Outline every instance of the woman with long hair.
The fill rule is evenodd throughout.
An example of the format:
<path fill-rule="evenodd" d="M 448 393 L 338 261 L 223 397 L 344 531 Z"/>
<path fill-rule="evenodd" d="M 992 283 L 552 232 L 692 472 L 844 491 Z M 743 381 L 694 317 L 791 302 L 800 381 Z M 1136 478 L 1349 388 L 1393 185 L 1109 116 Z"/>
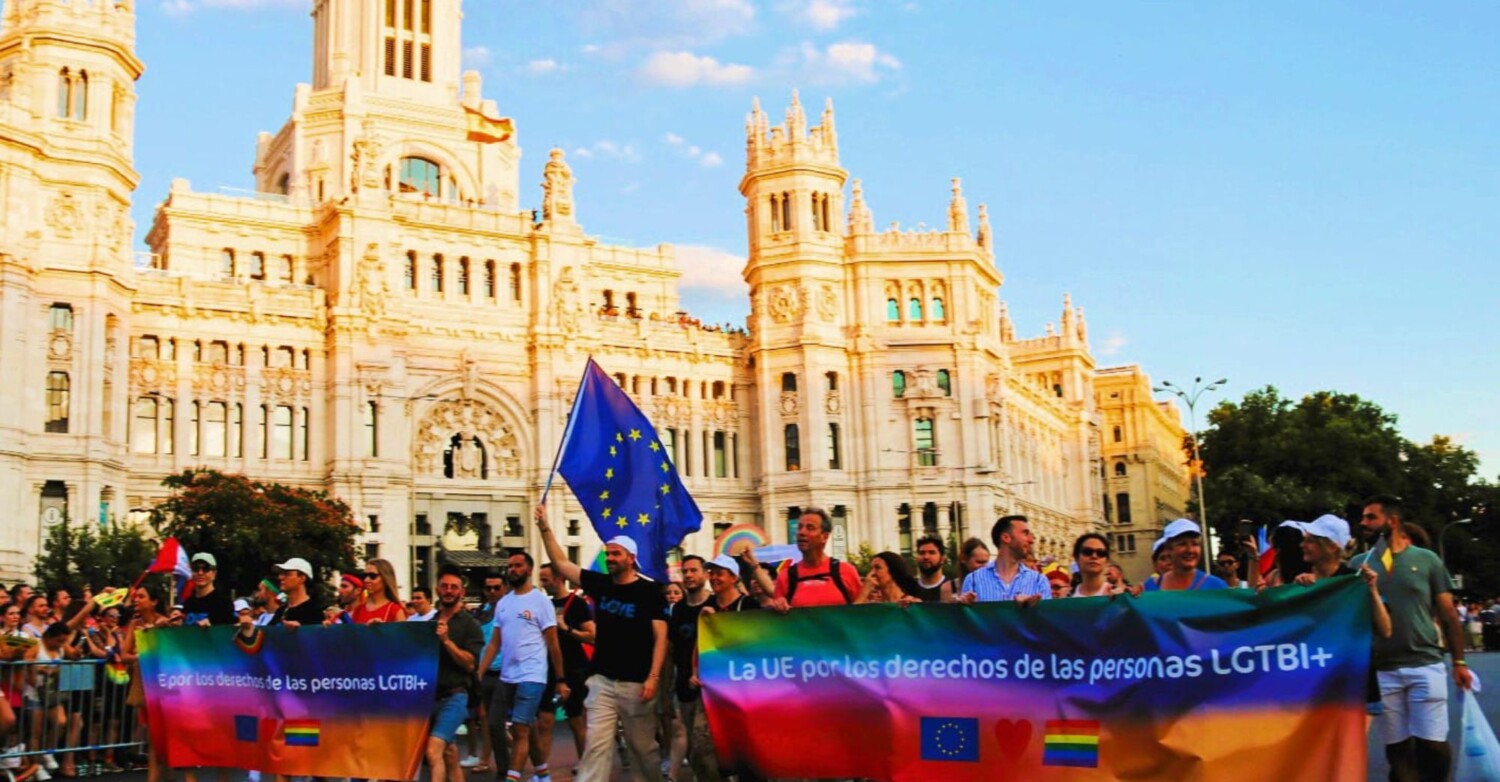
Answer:
<path fill-rule="evenodd" d="M 367 562 L 363 571 L 363 580 L 366 596 L 364 600 L 356 604 L 351 614 L 355 623 L 364 624 L 406 621 L 407 615 L 400 600 L 394 569 L 390 562 L 384 559 L 372 559 Z"/>
<path fill-rule="evenodd" d="M 146 632 L 169 625 L 168 619 L 160 610 L 165 604 L 162 595 L 143 585 L 133 589 L 132 602 L 134 610 L 129 629 L 125 635 L 121 659 L 130 666 L 131 680 L 127 704 L 136 709 L 140 717 L 146 740 L 150 741 L 149 726 L 145 718 L 145 699 L 139 664 L 139 652 L 136 640 L 137 632 Z M 147 750 L 147 782 L 162 782 L 166 775 L 166 768 L 161 746 L 150 746 Z"/>
<path fill-rule="evenodd" d="M 870 568 L 859 596 L 855 600 L 855 604 L 891 602 L 905 605 L 920 600 L 916 597 L 919 585 L 910 572 L 903 557 L 893 552 L 879 552 L 872 558 Z"/>

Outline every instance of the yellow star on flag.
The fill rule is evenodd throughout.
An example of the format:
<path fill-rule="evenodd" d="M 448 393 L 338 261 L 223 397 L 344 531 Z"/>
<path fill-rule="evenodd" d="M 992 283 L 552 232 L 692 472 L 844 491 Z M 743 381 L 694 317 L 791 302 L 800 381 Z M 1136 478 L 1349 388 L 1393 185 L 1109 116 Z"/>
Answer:
<path fill-rule="evenodd" d="M 624 438 L 622 434 L 617 432 L 616 437 L 616 441 L 619 442 L 623 442 Z"/>
<path fill-rule="evenodd" d="M 661 464 L 661 470 L 664 472 L 669 472 L 670 468 L 668 463 L 664 461 Z"/>
<path fill-rule="evenodd" d="M 606 521 L 612 514 L 612 508 L 607 507 L 603 509 L 602 516 Z"/>
<path fill-rule="evenodd" d="M 614 472 L 613 468 L 607 468 L 605 475 L 606 479 L 612 479 L 614 476 Z"/>
<path fill-rule="evenodd" d="M 605 490 L 600 493 L 599 498 L 601 500 L 608 500 L 610 496 L 610 492 L 607 490 Z"/>
<path fill-rule="evenodd" d="M 630 438 L 633 442 L 641 439 L 642 435 L 639 429 L 631 429 L 629 435 Z"/>
<path fill-rule="evenodd" d="M 657 452 L 661 450 L 661 446 L 659 442 L 654 441 L 650 443 L 650 447 L 653 452 Z"/>
<path fill-rule="evenodd" d="M 617 456 L 617 450 L 616 446 L 611 445 L 609 449 L 609 452 L 612 457 Z"/>
<path fill-rule="evenodd" d="M 624 516 L 618 517 L 617 526 L 621 528 L 624 528 L 628 526 L 628 522 Z"/>
<path fill-rule="evenodd" d="M 669 484 L 664 483 L 661 486 L 660 490 L 663 495 L 669 494 L 671 489 Z"/>
<path fill-rule="evenodd" d="M 649 514 L 645 513 L 640 513 L 637 518 L 637 522 L 642 526 L 646 525 L 650 523 L 650 519 Z"/>

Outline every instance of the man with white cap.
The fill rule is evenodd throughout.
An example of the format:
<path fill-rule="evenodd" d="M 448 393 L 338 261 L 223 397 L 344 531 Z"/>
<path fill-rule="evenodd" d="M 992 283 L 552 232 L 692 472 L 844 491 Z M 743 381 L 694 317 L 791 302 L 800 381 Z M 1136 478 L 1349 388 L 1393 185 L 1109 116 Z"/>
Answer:
<path fill-rule="evenodd" d="M 560 576 L 579 585 L 595 603 L 596 634 L 593 673 L 588 680 L 586 745 L 576 779 L 582 782 L 608 782 L 614 769 L 614 737 L 621 726 L 630 754 L 630 773 L 636 780 L 661 781 L 660 757 L 655 738 L 654 700 L 658 695 L 660 676 L 667 653 L 666 605 L 660 585 L 642 576 L 637 569 L 638 544 L 626 536 L 617 536 L 605 542 L 607 575 L 583 570 L 569 559 L 547 523 L 545 505 L 539 505 L 534 516 L 547 552 Z"/>
<path fill-rule="evenodd" d="M 323 608 L 311 595 L 308 587 L 314 576 L 312 567 L 306 559 L 294 556 L 283 563 L 274 566 L 281 591 L 285 596 L 281 606 L 276 612 L 270 624 L 295 628 L 304 625 L 314 626 L 323 623 Z"/>
<path fill-rule="evenodd" d="M 192 595 L 183 601 L 184 624 L 190 626 L 230 625 L 236 623 L 231 599 L 227 592 L 217 589 L 215 584 L 217 568 L 216 558 L 211 553 L 201 552 L 191 556 L 192 577 L 194 586 Z"/>
<path fill-rule="evenodd" d="M 1189 519 L 1177 519 L 1167 525 L 1159 542 L 1163 550 L 1171 553 L 1171 568 L 1161 575 L 1160 579 L 1149 581 L 1145 586 L 1145 591 L 1168 591 L 1214 589 L 1226 589 L 1227 585 L 1222 579 L 1204 572 L 1198 568 L 1202 556 L 1201 543 L 1201 527 Z"/>

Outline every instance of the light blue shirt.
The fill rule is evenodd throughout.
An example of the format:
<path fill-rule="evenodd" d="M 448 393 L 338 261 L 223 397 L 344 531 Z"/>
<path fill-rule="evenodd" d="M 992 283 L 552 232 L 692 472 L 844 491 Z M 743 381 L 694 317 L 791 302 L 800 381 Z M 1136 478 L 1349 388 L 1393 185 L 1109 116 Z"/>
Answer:
<path fill-rule="evenodd" d="M 965 578 L 962 589 L 963 593 L 973 592 L 980 602 L 1012 601 L 1018 598 L 1038 595 L 1043 599 L 1051 599 L 1051 588 L 1048 579 L 1037 571 L 1022 564 L 1013 580 L 1008 584 L 1002 580 L 997 571 L 998 559 L 985 567 L 972 572 Z"/>
<path fill-rule="evenodd" d="M 512 684 L 528 682 L 545 684 L 548 680 L 548 650 L 543 634 L 545 630 L 556 626 L 556 611 L 549 597 L 540 590 L 534 588 L 524 594 L 511 593 L 503 597 L 496 608 L 492 624 L 493 629 L 501 634 L 501 681 Z"/>

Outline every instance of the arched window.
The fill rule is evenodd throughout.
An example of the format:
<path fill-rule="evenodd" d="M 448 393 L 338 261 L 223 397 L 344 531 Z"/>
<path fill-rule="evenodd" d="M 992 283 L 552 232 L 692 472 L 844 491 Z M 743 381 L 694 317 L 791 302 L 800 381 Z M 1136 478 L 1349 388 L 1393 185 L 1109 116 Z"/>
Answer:
<path fill-rule="evenodd" d="M 521 267 L 519 263 L 513 263 L 510 267 L 510 292 L 513 301 L 517 303 L 521 301 L 522 282 L 521 277 Z"/>
<path fill-rule="evenodd" d="M 442 181 L 441 168 L 438 163 L 421 157 L 407 157 L 400 160 L 399 189 L 401 193 L 421 193 L 433 199 L 440 198 Z"/>
<path fill-rule="evenodd" d="M 284 195 L 289 195 L 290 185 L 290 177 L 289 173 L 284 173 L 276 180 L 275 192 Z"/>
<path fill-rule="evenodd" d="M 923 466 L 937 466 L 937 458 L 933 419 L 929 418 L 919 418 L 915 420 L 914 435 L 914 448 L 918 455 L 918 465 Z"/>
<path fill-rule="evenodd" d="M 1112 433 L 1113 441 L 1117 443 L 1122 442 L 1122 427 L 1117 425 L 1113 427 Z"/>
<path fill-rule="evenodd" d="M 467 298 L 470 294 L 470 261 L 468 257 L 464 256 L 459 259 L 457 284 L 459 294 Z"/>
<path fill-rule="evenodd" d="M 893 391 L 895 398 L 903 398 L 906 388 L 906 377 L 904 371 L 900 370 L 896 370 L 893 374 L 892 378 L 893 384 Z"/>
<path fill-rule="evenodd" d="M 931 316 L 936 321 L 946 321 L 946 312 L 943 299 L 939 297 L 934 297 L 931 302 Z"/>
<path fill-rule="evenodd" d="M 379 457 L 379 410 L 378 403 L 374 401 L 368 401 L 364 409 L 365 451 L 366 457 Z"/>
<path fill-rule="evenodd" d="M 840 425 L 837 423 L 828 423 L 828 439 L 829 469 L 834 470 L 842 470 L 841 449 L 841 436 Z"/>
<path fill-rule="evenodd" d="M 1124 492 L 1116 494 L 1116 501 L 1117 517 L 1120 524 L 1130 524 L 1132 520 L 1130 497 L 1129 492 Z"/>
<path fill-rule="evenodd" d="M 235 264 L 235 254 L 233 250 L 226 248 L 221 251 L 219 272 L 222 276 L 229 277 L 233 277 L 236 271 Z"/>
<path fill-rule="evenodd" d="M 251 252 L 250 271 L 250 278 L 263 281 L 266 277 L 265 255 L 261 252 Z"/>
<path fill-rule="evenodd" d="M 786 471 L 800 471 L 800 437 L 798 425 L 794 423 L 785 424 L 784 432 L 785 467 Z"/>
<path fill-rule="evenodd" d="M 922 303 L 919 298 L 914 297 L 909 300 L 908 319 L 914 321 L 919 321 L 923 319 Z"/>
<path fill-rule="evenodd" d="M 887 301 L 886 315 L 888 322 L 898 322 L 900 319 L 900 309 L 898 300 L 890 297 Z"/>
<path fill-rule="evenodd" d="M 951 376 L 948 370 L 944 369 L 940 369 L 937 373 L 937 386 L 943 392 L 944 396 L 952 396 L 952 391 Z"/>
<path fill-rule="evenodd" d="M 158 403 L 154 397 L 141 397 L 135 402 L 131 425 L 132 429 L 130 435 L 131 448 L 134 453 L 155 453 L 157 449 L 157 425 Z"/>
<path fill-rule="evenodd" d="M 71 117 L 76 120 L 82 121 L 87 119 L 88 83 L 88 75 L 86 71 L 80 71 L 74 83 L 72 94 L 73 103 Z"/>
<path fill-rule="evenodd" d="M 1118 477 L 1123 477 L 1127 475 L 1127 467 L 1125 461 L 1117 461 L 1114 466 L 1114 475 Z"/>
<path fill-rule="evenodd" d="M 826 390 L 831 391 L 838 391 L 838 372 L 825 372 L 826 386 Z"/>
<path fill-rule="evenodd" d="M 47 414 L 44 431 L 50 433 L 69 433 L 70 376 L 65 372 L 55 371 L 48 373 L 46 381 L 46 404 Z"/>
<path fill-rule="evenodd" d="M 431 290 L 436 293 L 442 293 L 444 290 L 444 257 L 440 254 L 435 254 L 433 258 L 431 270 Z"/>
<path fill-rule="evenodd" d="M 418 263 L 416 251 L 409 251 L 407 254 L 407 262 L 403 274 L 405 288 L 410 291 L 416 291 L 417 287 L 417 267 Z"/>
<path fill-rule="evenodd" d="M 494 260 L 490 260 L 485 262 L 484 291 L 484 297 L 491 299 L 495 298 L 496 290 L 496 266 Z"/>
<path fill-rule="evenodd" d="M 71 109 L 73 92 L 73 81 L 70 69 L 65 67 L 59 73 L 57 88 L 58 92 L 57 99 L 57 115 L 62 118 L 69 118 Z"/>
<path fill-rule="evenodd" d="M 796 373 L 788 372 L 783 374 L 781 383 L 783 392 L 797 392 L 797 378 Z"/>
<path fill-rule="evenodd" d="M 771 194 L 769 199 L 771 218 L 771 228 L 772 232 L 779 232 L 783 230 L 782 225 L 782 215 L 780 203 L 780 197 L 776 194 Z"/>

